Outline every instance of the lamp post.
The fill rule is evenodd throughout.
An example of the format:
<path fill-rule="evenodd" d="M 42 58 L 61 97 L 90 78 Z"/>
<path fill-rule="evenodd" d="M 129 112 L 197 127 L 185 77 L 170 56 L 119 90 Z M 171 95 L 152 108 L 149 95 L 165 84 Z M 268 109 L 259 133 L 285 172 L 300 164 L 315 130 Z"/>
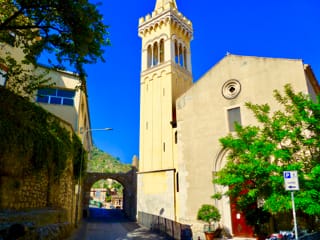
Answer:
<path fill-rule="evenodd" d="M 80 191 L 82 172 L 83 154 L 85 153 L 83 152 L 84 146 L 84 140 L 88 132 L 97 131 L 108 131 L 113 129 L 111 128 L 100 128 L 96 129 L 86 129 L 83 131 L 82 132 L 82 142 L 81 140 L 82 145 L 81 156 L 79 172 L 79 176 L 77 192 L 76 208 L 75 225 L 77 226 L 79 218 L 79 216 L 80 200 L 81 200 L 80 195 L 81 189 Z M 87 152 L 90 152 L 90 148 L 89 151 Z"/>

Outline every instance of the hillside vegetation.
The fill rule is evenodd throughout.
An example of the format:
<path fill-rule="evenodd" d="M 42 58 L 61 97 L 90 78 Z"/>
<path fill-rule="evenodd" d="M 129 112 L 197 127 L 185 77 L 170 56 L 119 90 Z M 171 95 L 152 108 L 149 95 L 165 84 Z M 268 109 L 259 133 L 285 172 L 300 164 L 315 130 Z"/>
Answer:
<path fill-rule="evenodd" d="M 125 164 L 120 162 L 119 158 L 116 158 L 107 153 L 104 152 L 96 147 L 93 147 L 93 148 L 90 153 L 91 154 L 91 158 L 88 162 L 88 166 L 87 171 L 90 172 L 99 172 L 110 173 L 127 172 L 132 169 L 130 164 Z"/>

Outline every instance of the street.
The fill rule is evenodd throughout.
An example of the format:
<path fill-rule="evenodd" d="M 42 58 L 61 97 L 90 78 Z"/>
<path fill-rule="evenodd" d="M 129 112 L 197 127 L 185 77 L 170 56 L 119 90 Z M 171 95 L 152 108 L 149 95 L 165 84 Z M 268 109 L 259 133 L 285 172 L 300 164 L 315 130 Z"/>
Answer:
<path fill-rule="evenodd" d="M 151 240 L 169 239 L 165 237 L 151 232 L 146 228 L 139 225 L 135 222 L 126 219 L 121 210 L 117 209 L 110 209 L 90 208 L 90 217 L 83 220 L 80 226 L 76 229 L 72 235 L 68 240 L 128 240 L 133 239 L 138 240 L 142 240 L 146 239 Z"/>

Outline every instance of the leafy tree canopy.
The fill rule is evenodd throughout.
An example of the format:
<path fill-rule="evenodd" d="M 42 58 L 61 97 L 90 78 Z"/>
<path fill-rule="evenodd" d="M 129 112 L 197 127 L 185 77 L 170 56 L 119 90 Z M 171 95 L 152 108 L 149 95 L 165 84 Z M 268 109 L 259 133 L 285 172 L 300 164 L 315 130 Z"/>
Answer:
<path fill-rule="evenodd" d="M 25 55 L 24 64 L 29 63 L 35 64 L 38 57 L 44 52 L 50 53 L 50 58 L 47 62 L 60 69 L 64 69 L 68 66 L 73 67 L 83 81 L 85 74 L 84 65 L 94 63 L 100 60 L 104 61 L 103 56 L 103 47 L 110 44 L 108 37 L 107 27 L 103 22 L 103 18 L 97 8 L 98 4 L 93 4 L 86 0 L 2 0 L 0 8 L 0 41 L 9 43 L 14 46 L 22 48 Z M 6 59 L 2 59 L 1 63 L 7 63 Z"/>
<path fill-rule="evenodd" d="M 229 190 L 223 193 L 237 200 L 238 207 L 242 210 L 252 209 L 252 206 L 263 205 L 263 210 L 270 213 L 288 212 L 292 207 L 290 193 L 284 189 L 283 171 L 289 171 L 294 170 L 298 171 L 300 190 L 295 193 L 295 201 L 296 209 L 308 215 L 320 215 L 320 209 L 320 130 L 320 98 L 315 102 L 308 96 L 302 93 L 295 93 L 290 85 L 286 85 L 284 94 L 274 90 L 274 97 L 282 106 L 281 110 L 272 112 L 268 104 L 262 105 L 247 103 L 245 104 L 253 113 L 258 122 L 258 126 L 244 126 L 236 125 L 236 132 L 220 139 L 222 146 L 229 152 L 226 165 L 219 171 L 213 182 L 225 186 L 229 186 Z M 215 194 L 216 199 L 222 194 Z"/>

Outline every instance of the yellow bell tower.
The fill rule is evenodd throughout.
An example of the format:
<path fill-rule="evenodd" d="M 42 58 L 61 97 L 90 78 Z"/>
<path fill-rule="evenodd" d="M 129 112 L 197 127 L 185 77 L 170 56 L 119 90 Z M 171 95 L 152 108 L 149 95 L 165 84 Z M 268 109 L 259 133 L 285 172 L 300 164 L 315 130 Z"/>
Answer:
<path fill-rule="evenodd" d="M 190 44 L 193 34 L 192 23 L 178 11 L 175 0 L 157 0 L 154 11 L 146 16 L 139 19 L 139 35 L 142 40 L 140 103 L 140 143 L 138 183 L 138 213 L 161 215 L 170 219 L 175 219 L 176 215 L 176 198 L 177 184 L 176 167 L 177 151 L 176 110 L 175 103 L 176 99 L 192 85 L 191 57 Z"/>

